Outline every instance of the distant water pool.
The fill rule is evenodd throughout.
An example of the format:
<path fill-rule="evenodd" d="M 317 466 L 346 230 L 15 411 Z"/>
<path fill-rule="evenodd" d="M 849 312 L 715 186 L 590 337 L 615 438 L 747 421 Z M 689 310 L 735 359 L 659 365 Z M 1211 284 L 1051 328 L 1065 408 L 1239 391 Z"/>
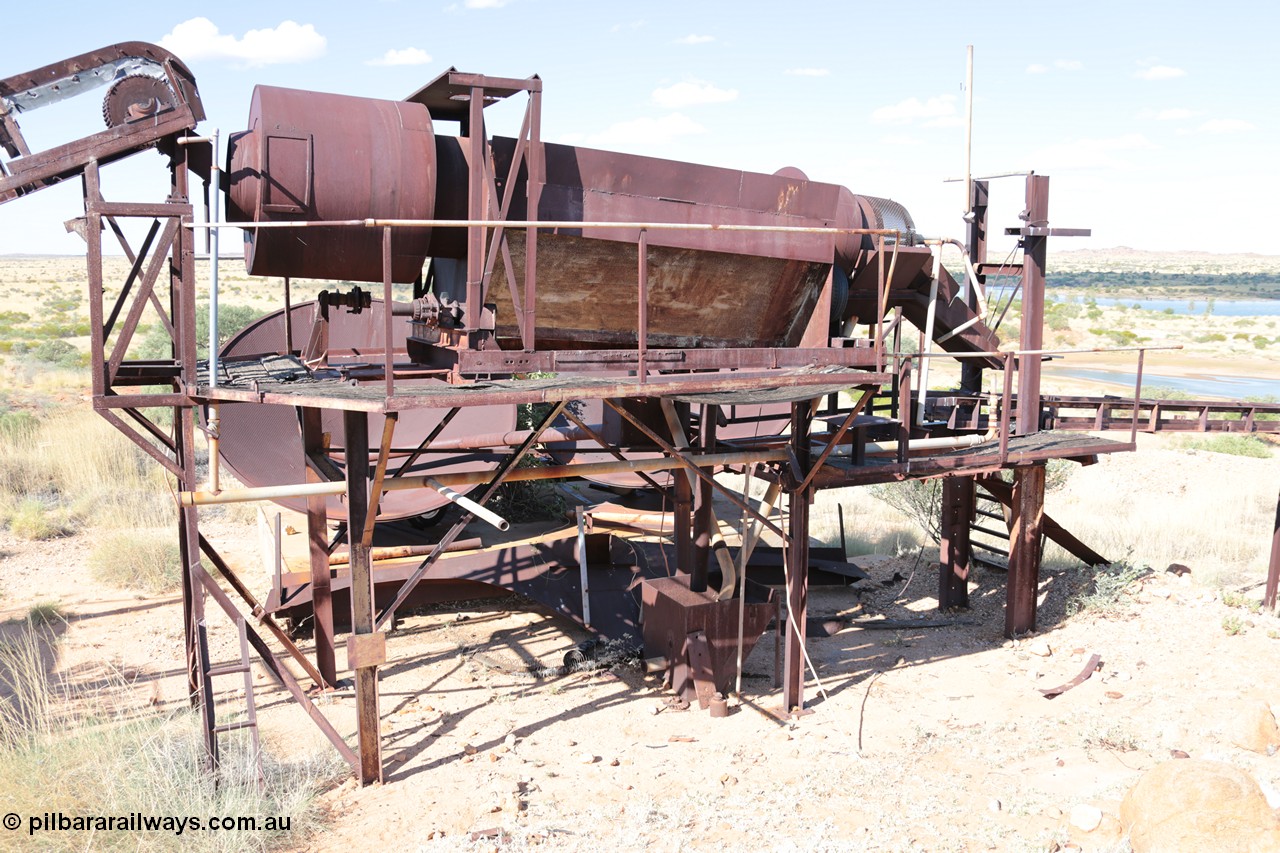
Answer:
<path fill-rule="evenodd" d="M 1280 396 L 1280 376 L 1274 379 L 1266 378 L 1214 375 L 1184 376 L 1168 376 L 1143 370 L 1143 387 L 1147 392 L 1156 387 L 1169 388 L 1190 394 L 1194 398 L 1206 398 L 1238 400 L 1248 397 L 1271 396 Z M 1045 377 L 1066 377 L 1094 381 L 1123 388 L 1126 396 L 1132 395 L 1136 376 L 1136 372 L 1095 368 L 1060 367 L 1045 365 L 1043 369 Z"/>
<path fill-rule="evenodd" d="M 1174 315 L 1203 315 L 1207 311 L 1214 316 L 1280 316 L 1280 299 L 1261 299 L 1247 300 L 1225 299 L 1158 299 L 1102 297 L 1092 297 L 1097 306 L 1109 307 L 1120 306 L 1137 307 L 1143 310 L 1157 312 L 1171 311 Z M 1058 302 L 1071 302 L 1083 304 L 1089 297 L 1083 294 L 1069 293 L 1064 295 L 1051 293 L 1050 300 Z M 992 288 L 988 293 L 988 298 L 1006 299 L 1011 287 Z"/>

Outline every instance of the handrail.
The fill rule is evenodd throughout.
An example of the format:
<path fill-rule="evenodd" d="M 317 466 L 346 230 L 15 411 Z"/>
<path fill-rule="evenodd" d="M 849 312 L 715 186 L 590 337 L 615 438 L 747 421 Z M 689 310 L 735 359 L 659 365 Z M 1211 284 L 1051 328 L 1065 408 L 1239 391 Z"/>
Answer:
<path fill-rule="evenodd" d="M 819 226 L 752 225 L 729 223 L 702 223 L 556 220 L 449 219 L 352 219 L 348 220 L 307 221 L 233 222 L 212 223 L 204 222 L 184 223 L 185 227 L 195 229 L 218 228 L 238 228 L 248 230 L 278 228 L 358 227 L 369 228 L 428 228 L 503 227 L 509 229 L 631 229 L 685 231 L 712 231 L 886 236 L 902 237 L 900 229 L 842 228 Z"/>

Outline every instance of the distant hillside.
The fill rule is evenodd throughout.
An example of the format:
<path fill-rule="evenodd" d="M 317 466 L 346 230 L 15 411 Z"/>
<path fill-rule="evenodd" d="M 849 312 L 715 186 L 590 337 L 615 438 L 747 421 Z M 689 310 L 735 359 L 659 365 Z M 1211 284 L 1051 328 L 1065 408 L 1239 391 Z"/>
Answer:
<path fill-rule="evenodd" d="M 1125 247 L 1096 249 L 1057 250 L 1051 244 L 1048 259 L 1048 272 L 1106 271 L 1111 272 L 1146 272 L 1162 274 L 1196 274 L 1210 276 L 1252 274 L 1280 275 L 1280 256 L 1251 253 L 1221 254 L 1202 251 L 1171 252 L 1142 250 Z"/>

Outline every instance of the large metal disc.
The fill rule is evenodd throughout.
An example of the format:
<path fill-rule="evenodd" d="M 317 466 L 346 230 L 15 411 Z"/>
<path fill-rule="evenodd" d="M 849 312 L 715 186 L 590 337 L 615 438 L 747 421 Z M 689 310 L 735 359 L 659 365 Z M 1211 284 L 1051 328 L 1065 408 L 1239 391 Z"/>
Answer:
<path fill-rule="evenodd" d="M 237 478 L 250 487 L 304 483 L 306 476 L 297 409 L 287 406 L 224 402 L 221 406 L 221 450 L 224 462 Z M 382 348 L 383 303 L 375 301 L 371 309 L 355 315 L 331 308 L 330 348 L 332 364 L 380 363 L 378 359 L 359 353 Z M 233 337 L 222 349 L 222 357 L 286 352 L 284 310 L 260 318 Z M 516 407 L 509 405 L 463 407 L 440 436 L 441 440 L 516 429 Z M 400 412 L 392 447 L 403 452 L 389 461 L 387 477 L 399 473 L 407 456 L 447 414 L 447 409 L 410 409 Z M 494 469 L 501 455 L 490 451 L 459 451 L 439 454 L 426 453 L 404 474 L 421 474 Z M 382 496 L 379 519 L 406 518 L 430 513 L 446 505 L 448 501 L 431 489 L 392 491 Z M 316 302 L 307 302 L 292 307 L 293 350 L 304 346 L 315 318 Z M 342 411 L 324 409 L 321 428 L 331 436 L 334 462 L 340 467 L 344 465 Z M 369 442 L 376 447 L 382 433 L 384 418 L 377 414 L 369 414 Z M 327 504 L 330 519 L 345 519 L 346 505 L 334 497 Z M 305 511 L 305 499 L 286 499 L 279 503 L 297 511 Z M 409 324 L 397 321 L 398 348 L 403 348 Z M 397 381 L 399 387 L 430 380 Z"/>

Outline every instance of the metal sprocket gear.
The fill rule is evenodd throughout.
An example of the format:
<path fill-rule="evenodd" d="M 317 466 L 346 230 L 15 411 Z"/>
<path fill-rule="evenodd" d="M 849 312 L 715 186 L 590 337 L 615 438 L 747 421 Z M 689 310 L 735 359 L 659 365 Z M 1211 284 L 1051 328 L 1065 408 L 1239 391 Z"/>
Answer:
<path fill-rule="evenodd" d="M 104 121 L 109 128 L 151 117 L 173 108 L 174 102 L 173 94 L 163 79 L 145 75 L 131 75 L 122 78 L 113 83 L 104 98 L 102 109 Z"/>

